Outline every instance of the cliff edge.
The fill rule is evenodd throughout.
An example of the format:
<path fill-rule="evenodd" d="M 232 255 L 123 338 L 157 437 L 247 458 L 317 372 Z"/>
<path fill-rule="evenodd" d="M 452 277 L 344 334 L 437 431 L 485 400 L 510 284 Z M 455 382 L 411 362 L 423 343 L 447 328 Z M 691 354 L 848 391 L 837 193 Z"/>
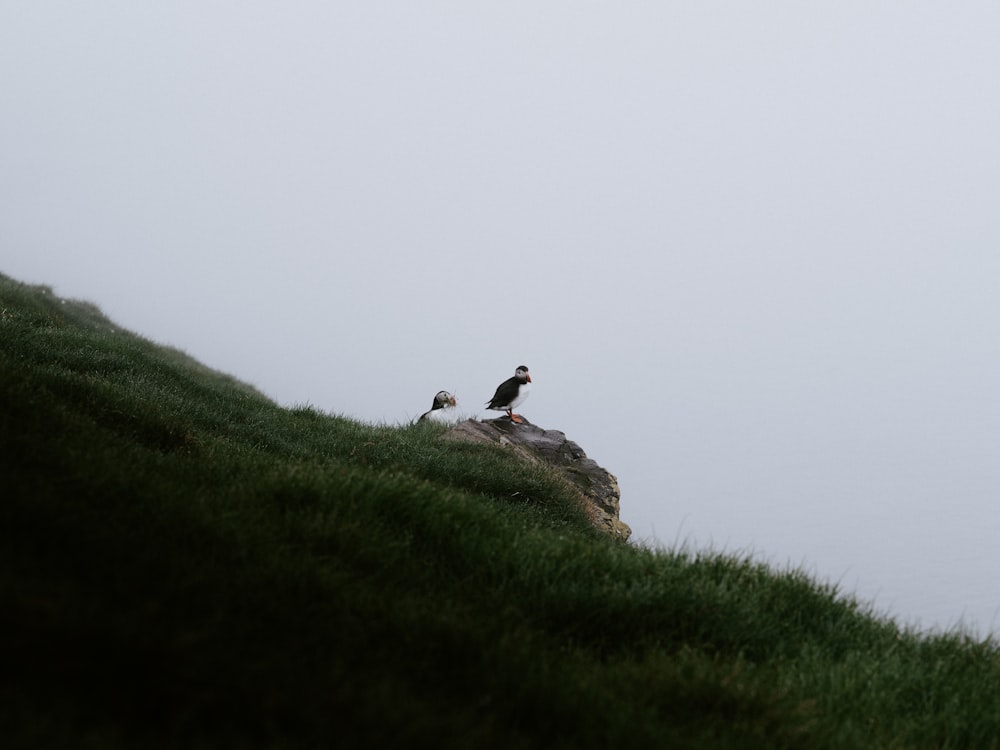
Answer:
<path fill-rule="evenodd" d="M 444 439 L 497 444 L 508 448 L 524 460 L 545 465 L 568 482 L 581 496 L 581 503 L 595 527 L 617 538 L 627 540 L 631 534 L 631 528 L 619 519 L 620 491 L 616 477 L 589 458 L 578 444 L 567 439 L 562 431 L 543 429 L 526 421 L 517 425 L 505 416 L 497 419 L 481 421 L 471 419 L 460 422 L 443 435 Z"/>

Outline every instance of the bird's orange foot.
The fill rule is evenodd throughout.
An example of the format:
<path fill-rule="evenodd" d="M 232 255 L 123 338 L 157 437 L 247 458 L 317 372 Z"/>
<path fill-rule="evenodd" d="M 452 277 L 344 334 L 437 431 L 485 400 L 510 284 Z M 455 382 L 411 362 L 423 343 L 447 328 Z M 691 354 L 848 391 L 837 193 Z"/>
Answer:
<path fill-rule="evenodd" d="M 511 413 L 510 417 L 512 422 L 519 424 L 523 424 L 524 421 L 523 416 Z"/>

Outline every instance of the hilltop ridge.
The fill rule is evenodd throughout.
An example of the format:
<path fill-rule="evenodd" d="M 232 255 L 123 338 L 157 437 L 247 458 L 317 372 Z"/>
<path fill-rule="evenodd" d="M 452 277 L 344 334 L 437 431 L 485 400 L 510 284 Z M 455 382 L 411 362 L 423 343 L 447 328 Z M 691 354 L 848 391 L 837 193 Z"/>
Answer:
<path fill-rule="evenodd" d="M 798 570 L 775 570 L 751 559 L 693 550 L 656 550 L 630 545 L 581 505 L 582 487 L 539 460 L 527 460 L 500 421 L 467 426 L 501 436 L 456 440 L 443 425 L 373 426 L 307 407 L 284 409 L 240 381 L 110 323 L 97 308 L 0 276 L 0 732 L 6 748 L 95 747 L 112 749 L 194 747 L 368 748 L 373 746 L 545 750 L 560 748 L 855 750 L 859 748 L 988 748 L 1000 745 L 1000 647 L 961 633 L 919 634 L 872 614 L 868 606 Z M 521 434 L 568 458 L 570 474 L 585 463 L 583 451 L 557 432 L 530 426 Z"/>

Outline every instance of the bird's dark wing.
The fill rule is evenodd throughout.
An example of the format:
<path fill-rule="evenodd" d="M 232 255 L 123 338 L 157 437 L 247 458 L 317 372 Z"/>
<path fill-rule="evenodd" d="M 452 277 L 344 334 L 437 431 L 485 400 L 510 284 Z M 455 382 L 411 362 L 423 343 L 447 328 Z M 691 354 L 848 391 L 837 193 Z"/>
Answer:
<path fill-rule="evenodd" d="M 506 407 L 516 396 L 518 392 L 520 384 L 516 377 L 512 377 L 505 381 L 497 388 L 496 392 L 491 401 L 487 403 L 487 407 L 493 409 Z"/>

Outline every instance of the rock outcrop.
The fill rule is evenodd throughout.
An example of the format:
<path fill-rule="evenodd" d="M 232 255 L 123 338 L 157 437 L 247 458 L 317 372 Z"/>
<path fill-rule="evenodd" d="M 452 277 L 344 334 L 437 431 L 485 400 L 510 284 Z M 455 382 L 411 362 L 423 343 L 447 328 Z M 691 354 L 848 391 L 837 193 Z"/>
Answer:
<path fill-rule="evenodd" d="M 581 503 L 595 527 L 625 541 L 631 534 L 631 528 L 619 519 L 620 490 L 616 478 L 587 456 L 578 444 L 567 439 L 564 433 L 556 430 L 545 430 L 526 421 L 522 424 L 514 424 L 507 416 L 496 419 L 481 421 L 472 419 L 459 422 L 444 435 L 445 439 L 492 443 L 507 447 L 524 460 L 545 465 L 568 482 L 581 496 Z"/>

